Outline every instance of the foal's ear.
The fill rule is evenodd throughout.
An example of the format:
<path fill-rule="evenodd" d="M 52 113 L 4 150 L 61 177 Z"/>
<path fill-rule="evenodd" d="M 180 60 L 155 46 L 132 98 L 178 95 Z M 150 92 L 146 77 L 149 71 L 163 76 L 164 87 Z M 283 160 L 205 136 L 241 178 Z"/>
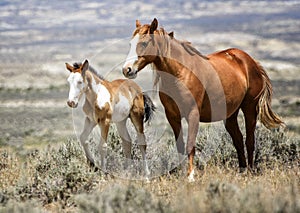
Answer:
<path fill-rule="evenodd" d="M 173 40 L 174 36 L 174 32 L 173 31 L 167 34 L 170 36 Z"/>
<path fill-rule="evenodd" d="M 158 26 L 158 22 L 156 18 L 155 17 L 150 26 L 150 34 L 153 34 L 155 30 L 156 30 Z"/>
<path fill-rule="evenodd" d="M 136 20 L 136 28 L 142 27 L 141 26 L 141 24 L 139 20 Z"/>
<path fill-rule="evenodd" d="M 84 78 L 85 78 L 85 74 L 89 67 L 89 63 L 87 59 L 86 59 L 83 64 L 81 68 L 81 74 L 83 77 Z"/>
<path fill-rule="evenodd" d="M 73 72 L 74 68 L 74 67 L 67 63 L 65 63 L 66 67 L 66 69 L 70 71 L 71 72 Z"/>

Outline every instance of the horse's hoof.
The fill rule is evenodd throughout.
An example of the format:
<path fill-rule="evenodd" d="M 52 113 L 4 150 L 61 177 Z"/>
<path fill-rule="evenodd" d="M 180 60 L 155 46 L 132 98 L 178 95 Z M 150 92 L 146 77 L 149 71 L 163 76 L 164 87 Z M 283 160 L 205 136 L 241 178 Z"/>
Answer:
<path fill-rule="evenodd" d="M 193 169 L 188 176 L 188 182 L 191 183 L 195 182 L 194 175 L 194 169 Z"/>
<path fill-rule="evenodd" d="M 247 167 L 240 167 L 239 169 L 239 173 L 242 174 L 248 173 L 247 172 Z"/>

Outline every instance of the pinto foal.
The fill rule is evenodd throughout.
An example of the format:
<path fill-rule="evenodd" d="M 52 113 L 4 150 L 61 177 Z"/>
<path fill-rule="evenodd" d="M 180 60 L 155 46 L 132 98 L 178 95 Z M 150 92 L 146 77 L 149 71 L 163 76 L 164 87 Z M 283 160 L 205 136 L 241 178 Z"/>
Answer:
<path fill-rule="evenodd" d="M 137 142 L 141 151 L 144 164 L 144 170 L 146 175 L 149 174 L 146 159 L 146 144 L 143 123 L 149 121 L 155 110 L 155 107 L 151 99 L 146 94 L 142 92 L 141 88 L 133 81 L 125 79 L 118 79 L 111 82 L 107 81 L 101 76 L 91 67 L 89 67 L 89 63 L 86 59 L 84 63 L 74 63 L 72 67 L 70 64 L 66 63 L 66 67 L 70 72 L 68 80 L 70 86 L 69 97 L 67 103 L 69 107 L 76 108 L 82 95 L 85 94 L 85 102 L 83 106 L 83 110 L 85 114 L 85 119 L 84 128 L 80 136 L 80 142 L 84 149 L 87 159 L 91 166 L 95 166 L 95 162 L 89 149 L 86 141 L 93 128 L 98 124 L 101 130 L 101 137 L 99 147 L 99 151 L 101 158 L 101 167 L 105 172 L 106 168 L 106 163 L 105 159 L 107 152 L 107 141 L 108 133 L 111 122 L 116 122 L 117 130 L 122 140 L 122 144 L 123 152 L 126 158 L 131 158 L 131 139 L 126 126 L 127 119 L 130 118 L 137 132 Z"/>

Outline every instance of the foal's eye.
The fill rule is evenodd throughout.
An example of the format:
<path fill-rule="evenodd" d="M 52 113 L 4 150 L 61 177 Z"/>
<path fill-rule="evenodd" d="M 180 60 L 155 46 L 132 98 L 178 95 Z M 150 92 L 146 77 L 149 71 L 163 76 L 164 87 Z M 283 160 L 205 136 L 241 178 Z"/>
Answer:
<path fill-rule="evenodd" d="M 82 84 L 83 82 L 82 81 L 78 81 L 78 84 Z"/>

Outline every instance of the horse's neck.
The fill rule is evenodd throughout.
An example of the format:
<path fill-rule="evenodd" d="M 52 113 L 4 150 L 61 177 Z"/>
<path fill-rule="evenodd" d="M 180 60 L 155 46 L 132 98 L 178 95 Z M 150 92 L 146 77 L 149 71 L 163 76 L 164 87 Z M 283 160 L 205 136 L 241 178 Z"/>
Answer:
<path fill-rule="evenodd" d="M 178 78 L 184 79 L 185 77 L 189 77 L 187 74 L 191 72 L 200 79 L 204 78 L 203 77 L 204 73 L 208 72 L 214 68 L 211 65 L 208 60 L 196 54 L 192 55 L 186 51 L 182 45 L 176 41 L 170 41 L 170 50 L 167 55 L 163 55 L 158 58 L 154 63 L 156 70 L 165 74 L 159 75 L 162 79 L 164 75 L 167 77 L 171 75 L 175 77 L 174 80 L 178 80 Z"/>

